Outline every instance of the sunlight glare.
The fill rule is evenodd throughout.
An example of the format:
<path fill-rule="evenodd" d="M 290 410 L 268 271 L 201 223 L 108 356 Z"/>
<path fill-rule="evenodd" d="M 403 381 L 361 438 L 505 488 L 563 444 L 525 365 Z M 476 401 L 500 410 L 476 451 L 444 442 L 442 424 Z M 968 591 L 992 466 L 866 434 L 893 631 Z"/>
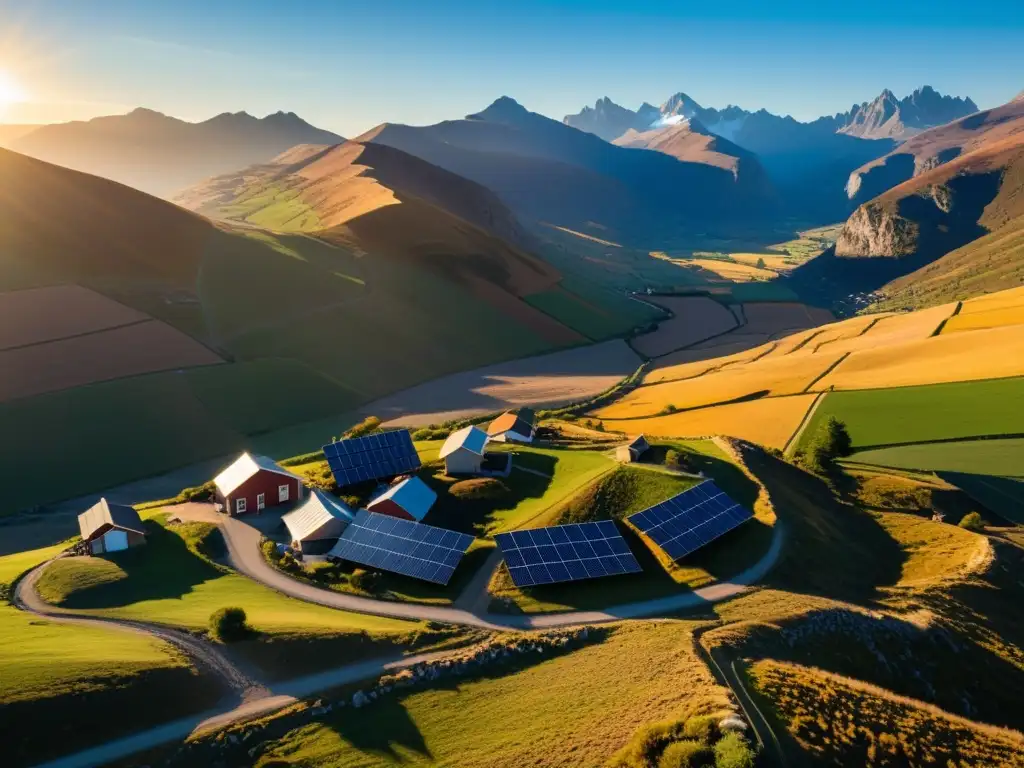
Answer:
<path fill-rule="evenodd" d="M 13 104 L 23 101 L 26 98 L 24 92 L 16 81 L 11 75 L 0 69 L 0 117 Z"/>

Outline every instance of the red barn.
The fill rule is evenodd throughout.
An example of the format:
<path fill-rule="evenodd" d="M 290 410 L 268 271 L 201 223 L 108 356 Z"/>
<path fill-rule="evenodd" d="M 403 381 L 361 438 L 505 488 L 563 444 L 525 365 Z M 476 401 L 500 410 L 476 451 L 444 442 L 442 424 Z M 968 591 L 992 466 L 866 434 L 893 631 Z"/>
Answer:
<path fill-rule="evenodd" d="M 226 512 L 235 515 L 293 502 L 301 498 L 303 487 L 301 478 L 281 467 L 272 460 L 263 456 L 255 456 L 245 453 L 214 479 L 217 500 L 223 505 Z"/>

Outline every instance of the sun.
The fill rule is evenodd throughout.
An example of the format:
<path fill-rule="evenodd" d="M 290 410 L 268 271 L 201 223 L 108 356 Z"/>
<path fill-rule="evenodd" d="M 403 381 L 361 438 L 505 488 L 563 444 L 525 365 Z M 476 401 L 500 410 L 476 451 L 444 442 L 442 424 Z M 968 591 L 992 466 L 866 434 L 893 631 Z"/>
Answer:
<path fill-rule="evenodd" d="M 15 79 L 7 72 L 0 70 L 0 115 L 1 117 L 7 108 L 16 103 L 23 101 L 25 97 L 25 93 Z"/>

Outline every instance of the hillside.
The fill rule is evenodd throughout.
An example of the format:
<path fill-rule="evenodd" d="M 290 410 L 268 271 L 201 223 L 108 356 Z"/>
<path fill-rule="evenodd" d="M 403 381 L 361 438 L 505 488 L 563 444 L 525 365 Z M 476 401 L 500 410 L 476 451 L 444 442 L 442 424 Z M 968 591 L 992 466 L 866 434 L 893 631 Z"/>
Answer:
<path fill-rule="evenodd" d="M 851 174 L 847 183 L 847 194 L 855 203 L 863 203 L 906 181 L 971 152 L 1021 134 L 1024 130 L 1024 100 L 1019 99 L 996 108 L 979 112 L 917 134 L 887 154 L 860 167 Z"/>
<path fill-rule="evenodd" d="M 343 140 L 338 136 L 310 125 L 293 113 L 280 112 L 258 119 L 246 113 L 225 113 L 199 123 L 191 123 L 141 108 L 126 114 L 44 126 L 10 143 L 10 148 L 41 160 L 117 181 L 148 193 L 164 197 L 210 176 L 268 160 L 299 144 L 333 144 Z"/>
<path fill-rule="evenodd" d="M 752 187 L 721 168 L 694 162 L 684 162 L 659 152 L 630 150 L 610 144 L 597 137 L 527 110 L 505 96 L 481 112 L 462 119 L 421 127 L 385 124 L 360 137 L 358 141 L 389 144 L 490 188 L 521 217 L 587 232 L 597 226 L 614 234 L 613 239 L 627 238 L 649 242 L 691 227 L 697 221 L 710 229 L 742 214 L 746 220 L 754 220 L 771 207 L 759 188 Z"/>
<path fill-rule="evenodd" d="M 360 404 L 439 376 L 583 342 L 585 337 L 519 298 L 557 284 L 556 270 L 480 227 L 513 225 L 503 206 L 476 185 L 389 148 L 351 144 L 314 157 L 293 180 L 299 192 L 321 196 L 323 218 L 332 225 L 321 240 L 304 234 L 274 234 L 251 225 L 220 224 L 128 187 L 1 150 L 0 163 L 0 318 L 4 318 L 0 367 L 14 366 L 20 375 L 0 393 L 0 431 L 23 438 L 5 443 L 0 462 L 19 477 L 33 478 L 5 500 L 4 511 L 82 493 L 240 450 L 259 439 L 262 452 L 293 451 L 341 431 Z M 60 470 L 60 482 L 45 481 L 32 457 L 58 432 L 73 444 L 103 446 Z"/>
<path fill-rule="evenodd" d="M 41 127 L 40 125 L 20 124 L 0 124 L 0 148 L 4 148 L 8 147 L 15 141 Z"/>

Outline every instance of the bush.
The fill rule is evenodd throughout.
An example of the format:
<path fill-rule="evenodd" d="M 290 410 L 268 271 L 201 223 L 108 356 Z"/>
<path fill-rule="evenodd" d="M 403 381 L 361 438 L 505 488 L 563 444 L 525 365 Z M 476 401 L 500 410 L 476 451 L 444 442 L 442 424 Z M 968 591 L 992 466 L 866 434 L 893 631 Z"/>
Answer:
<path fill-rule="evenodd" d="M 687 721 L 684 729 L 684 734 L 687 739 L 694 739 L 706 744 L 710 744 L 715 741 L 718 735 L 718 731 L 716 723 L 716 719 L 710 716 L 699 716 L 691 718 Z"/>
<path fill-rule="evenodd" d="M 349 583 L 355 588 L 368 593 L 375 593 L 380 587 L 380 577 L 378 573 L 361 569 L 355 569 L 349 578 Z"/>
<path fill-rule="evenodd" d="M 667 415 L 675 413 L 679 410 L 675 405 L 668 404 L 660 411 L 658 415 Z"/>
<path fill-rule="evenodd" d="M 500 498 L 509 494 L 509 489 L 502 481 L 495 478 L 473 478 L 456 482 L 449 487 L 449 494 L 454 497 L 465 500 L 490 500 Z"/>
<path fill-rule="evenodd" d="M 813 472 L 822 474 L 833 468 L 835 459 L 849 455 L 852 451 L 852 441 L 844 423 L 833 416 L 829 416 L 823 424 L 819 427 L 801 461 L 806 468 Z"/>
<path fill-rule="evenodd" d="M 702 768 L 714 765 L 715 756 L 711 748 L 705 744 L 695 740 L 684 740 L 671 743 L 666 747 L 657 764 L 658 768 Z"/>
<path fill-rule="evenodd" d="M 981 532 L 984 527 L 984 521 L 978 512 L 970 512 L 963 517 L 959 523 L 960 527 L 973 532 Z"/>
<path fill-rule="evenodd" d="M 742 736 L 735 732 L 730 732 L 715 744 L 714 750 L 715 758 L 715 768 L 753 768 L 755 764 L 755 754 L 752 748 Z"/>
<path fill-rule="evenodd" d="M 666 451 L 664 464 L 669 467 L 679 467 L 682 462 L 682 456 L 680 452 L 674 449 L 670 449 Z"/>
<path fill-rule="evenodd" d="M 208 501 L 212 499 L 215 491 L 215 486 L 213 481 L 209 481 L 200 486 L 183 488 L 173 500 L 174 503 L 179 503 L 203 501 Z"/>
<path fill-rule="evenodd" d="M 260 545 L 261 550 L 265 557 L 267 559 L 274 563 L 280 561 L 282 554 L 278 549 L 276 543 L 269 539 L 265 538 L 261 540 Z"/>
<path fill-rule="evenodd" d="M 232 642 L 244 639 L 253 633 L 247 622 L 247 618 L 244 609 L 237 607 L 226 607 L 216 611 L 211 615 L 209 623 L 211 634 L 217 639 L 223 642 Z"/>
<path fill-rule="evenodd" d="M 344 577 L 339 567 L 335 564 L 328 562 L 315 562 L 306 567 L 306 574 L 315 581 L 323 583 L 329 583 L 343 581 Z"/>
<path fill-rule="evenodd" d="M 352 427 L 343 433 L 342 439 L 362 437 L 370 434 L 377 430 L 380 426 L 381 420 L 374 416 L 368 416 L 362 421 Z"/>

